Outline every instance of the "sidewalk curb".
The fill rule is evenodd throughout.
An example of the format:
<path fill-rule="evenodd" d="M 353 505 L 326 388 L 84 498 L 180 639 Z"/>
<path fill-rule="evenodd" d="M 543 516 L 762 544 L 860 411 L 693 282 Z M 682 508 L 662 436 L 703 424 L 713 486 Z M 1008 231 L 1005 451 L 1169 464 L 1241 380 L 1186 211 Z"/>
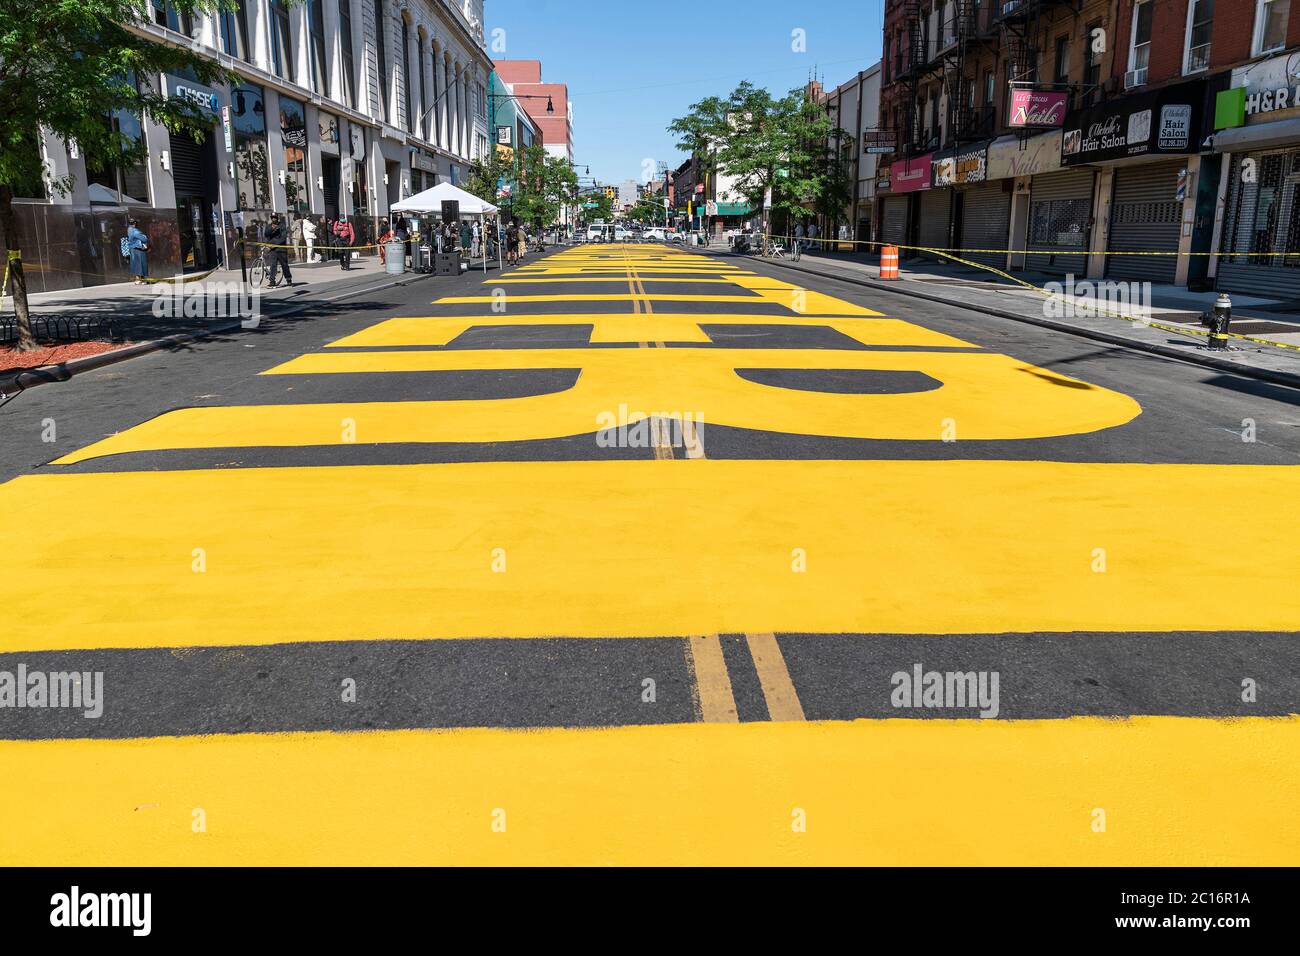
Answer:
<path fill-rule="evenodd" d="M 55 365 L 4 373 L 0 373 L 0 397 L 11 388 L 21 391 L 37 385 L 67 381 L 76 375 L 111 365 L 173 346 L 201 340 L 213 336 L 242 329 L 242 320 L 235 319 L 203 330 L 175 334 Z M 336 301 L 355 295 L 405 285 L 433 277 L 432 273 L 410 273 L 405 278 L 376 285 L 368 285 L 326 298 L 305 301 L 265 317 L 269 320 L 288 317 L 318 306 L 322 303 Z"/>
<path fill-rule="evenodd" d="M 874 280 L 836 275 L 778 260 L 768 260 L 760 257 L 759 261 L 802 273 L 821 277 L 986 314 L 1168 358 L 1221 371 L 1225 371 L 1300 390 L 1300 374 L 1241 365 L 1208 355 L 1187 353 L 1169 346 L 1139 342 L 1099 330 L 1084 329 L 1052 321 L 985 306 L 963 302 Z M 754 257 L 719 252 L 711 254 L 749 260 Z"/>

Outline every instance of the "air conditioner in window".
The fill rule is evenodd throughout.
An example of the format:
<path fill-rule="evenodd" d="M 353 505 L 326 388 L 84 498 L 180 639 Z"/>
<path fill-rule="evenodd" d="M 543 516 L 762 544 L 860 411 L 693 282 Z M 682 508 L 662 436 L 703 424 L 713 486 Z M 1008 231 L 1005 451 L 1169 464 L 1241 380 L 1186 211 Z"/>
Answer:
<path fill-rule="evenodd" d="M 1126 72 L 1124 78 L 1124 87 L 1126 90 L 1145 85 L 1147 81 L 1148 72 L 1148 68 L 1143 68 Z"/>

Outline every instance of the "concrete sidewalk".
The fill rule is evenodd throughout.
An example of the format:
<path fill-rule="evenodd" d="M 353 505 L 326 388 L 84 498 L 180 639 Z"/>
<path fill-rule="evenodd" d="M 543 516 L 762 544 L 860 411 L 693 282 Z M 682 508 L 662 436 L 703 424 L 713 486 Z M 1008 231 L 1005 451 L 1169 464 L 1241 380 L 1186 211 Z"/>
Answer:
<path fill-rule="evenodd" d="M 126 283 L 31 294 L 28 302 L 39 338 L 44 319 L 75 323 L 81 321 L 101 331 L 108 322 L 114 341 L 143 342 L 171 335 L 206 331 L 228 323 L 228 318 L 156 314 L 155 305 L 161 298 L 188 297 L 210 292 L 227 292 L 231 283 L 241 283 L 241 271 L 218 270 L 202 281 L 160 282 L 142 286 Z M 389 275 L 376 255 L 353 259 L 351 268 L 344 272 L 337 261 L 290 264 L 294 285 L 260 290 L 260 310 L 267 318 L 345 293 L 423 277 L 409 271 L 400 275 Z M 13 323 L 13 298 L 6 294 L 0 314 L 0 324 Z M 496 272 L 495 261 L 488 263 L 490 272 Z"/>
<path fill-rule="evenodd" d="M 1207 338 L 1153 327 L 1141 321 L 1130 321 L 1097 312 L 1096 304 L 1085 298 L 1058 293 L 1063 277 L 1038 273 L 1015 273 L 1016 277 L 1037 287 L 1030 289 L 988 271 L 956 264 L 940 264 L 918 261 L 901 266 L 899 280 L 880 280 L 878 263 L 867 262 L 860 254 L 805 252 L 797 264 L 788 258 L 757 259 L 780 268 L 865 284 L 877 288 L 1010 317 L 1204 364 L 1258 371 L 1261 377 L 1300 386 L 1300 352 L 1230 338 L 1231 351 L 1207 351 Z M 1300 347 L 1300 303 L 1285 303 L 1269 299 L 1234 295 L 1231 331 Z M 1200 314 L 1213 307 L 1217 293 L 1192 293 L 1180 287 L 1153 285 L 1146 317 L 1152 322 L 1201 331 Z M 1044 295 L 1040 289 L 1048 283 L 1057 283 L 1055 298 Z M 722 250 L 701 250 L 717 255 L 736 255 Z"/>

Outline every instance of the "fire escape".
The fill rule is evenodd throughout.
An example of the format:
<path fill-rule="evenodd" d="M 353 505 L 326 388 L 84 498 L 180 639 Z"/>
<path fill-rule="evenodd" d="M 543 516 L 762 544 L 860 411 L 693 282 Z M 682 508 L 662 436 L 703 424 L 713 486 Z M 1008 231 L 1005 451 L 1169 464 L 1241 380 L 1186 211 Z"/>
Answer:
<path fill-rule="evenodd" d="M 991 6 L 991 28 L 1000 30 L 1001 46 L 1006 51 L 1007 63 L 1006 77 L 1012 89 L 1027 87 L 1044 88 L 1038 73 L 1039 58 L 1045 52 L 1037 45 L 1044 25 L 1048 23 L 1054 6 L 1075 10 L 1075 4 L 1069 0 L 986 0 Z"/>
<path fill-rule="evenodd" d="M 907 66 L 901 78 L 903 82 L 905 108 L 901 121 L 903 127 L 899 132 L 899 148 L 908 156 L 924 152 L 931 148 L 937 133 L 929 124 L 928 103 L 921 103 L 921 94 L 927 83 L 940 69 L 936 54 L 935 44 L 931 41 L 931 16 L 929 9 L 934 0 L 904 0 L 904 20 L 907 32 Z"/>
<path fill-rule="evenodd" d="M 897 133 L 900 154 L 915 155 L 943 147 L 963 145 L 994 137 L 1005 127 L 1005 119 L 988 103 L 976 104 L 978 83 L 978 56 L 988 63 L 990 53 L 1001 52 L 1008 64 L 1005 77 L 1014 86 L 1037 85 L 1039 56 L 1038 38 L 1054 7 L 1074 8 L 1071 0 L 903 0 L 907 61 L 898 76 L 905 106 L 900 115 Z M 947 105 L 941 116 L 930 100 L 940 94 Z M 1004 76 L 998 75 L 994 83 L 1004 82 Z"/>

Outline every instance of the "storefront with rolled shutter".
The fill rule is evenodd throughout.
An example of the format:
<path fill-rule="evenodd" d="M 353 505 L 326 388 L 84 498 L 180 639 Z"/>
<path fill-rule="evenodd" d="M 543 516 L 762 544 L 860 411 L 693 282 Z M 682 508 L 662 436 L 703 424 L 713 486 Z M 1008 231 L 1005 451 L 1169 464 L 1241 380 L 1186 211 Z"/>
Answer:
<path fill-rule="evenodd" d="M 1134 253 L 1176 253 L 1179 248 L 1183 201 L 1178 197 L 1179 181 L 1186 174 L 1183 160 L 1117 167 L 1114 172 L 1107 252 Z M 1110 278 L 1159 283 L 1174 283 L 1177 269 L 1177 255 L 1121 255 L 1107 255 L 1106 276 Z"/>
<path fill-rule="evenodd" d="M 1036 176 L 1031 180 L 1029 219 L 1026 265 L 1027 270 L 1059 275 L 1086 276 L 1091 224 L 1095 170 L 1088 168 L 1079 168 Z"/>
<path fill-rule="evenodd" d="M 960 245 L 964 251 L 962 257 L 981 264 L 1002 268 L 1006 266 L 1011 211 L 1012 183 L 1009 179 L 968 187 L 961 195 L 961 229 Z M 983 252 L 977 250 L 1003 250 L 999 252 Z"/>
<path fill-rule="evenodd" d="M 903 244 L 907 241 L 909 196 L 885 196 L 880 199 L 881 211 L 881 241 L 886 243 Z"/>
<path fill-rule="evenodd" d="M 1300 299 L 1300 149 L 1285 149 L 1232 155 L 1220 243 L 1221 255 L 1218 262 L 1216 288 L 1223 291 L 1288 299 Z M 1250 175 L 1243 175 L 1243 165 L 1249 162 L 1254 164 Z"/>
<path fill-rule="evenodd" d="M 939 188 L 920 193 L 918 205 L 917 246 L 946 249 L 951 247 L 951 217 L 953 190 L 949 188 Z M 941 255 L 933 253 L 920 253 L 924 258 L 950 262 Z"/>
<path fill-rule="evenodd" d="M 1234 110 L 1221 108 L 1215 113 L 1224 117 L 1212 139 L 1213 152 L 1223 156 L 1227 171 L 1222 223 L 1218 239 L 1215 286 L 1218 290 L 1290 300 L 1300 299 L 1300 100 L 1294 94 L 1295 55 L 1283 55 L 1233 70 L 1230 89 L 1219 95 L 1222 100 L 1237 97 Z"/>

